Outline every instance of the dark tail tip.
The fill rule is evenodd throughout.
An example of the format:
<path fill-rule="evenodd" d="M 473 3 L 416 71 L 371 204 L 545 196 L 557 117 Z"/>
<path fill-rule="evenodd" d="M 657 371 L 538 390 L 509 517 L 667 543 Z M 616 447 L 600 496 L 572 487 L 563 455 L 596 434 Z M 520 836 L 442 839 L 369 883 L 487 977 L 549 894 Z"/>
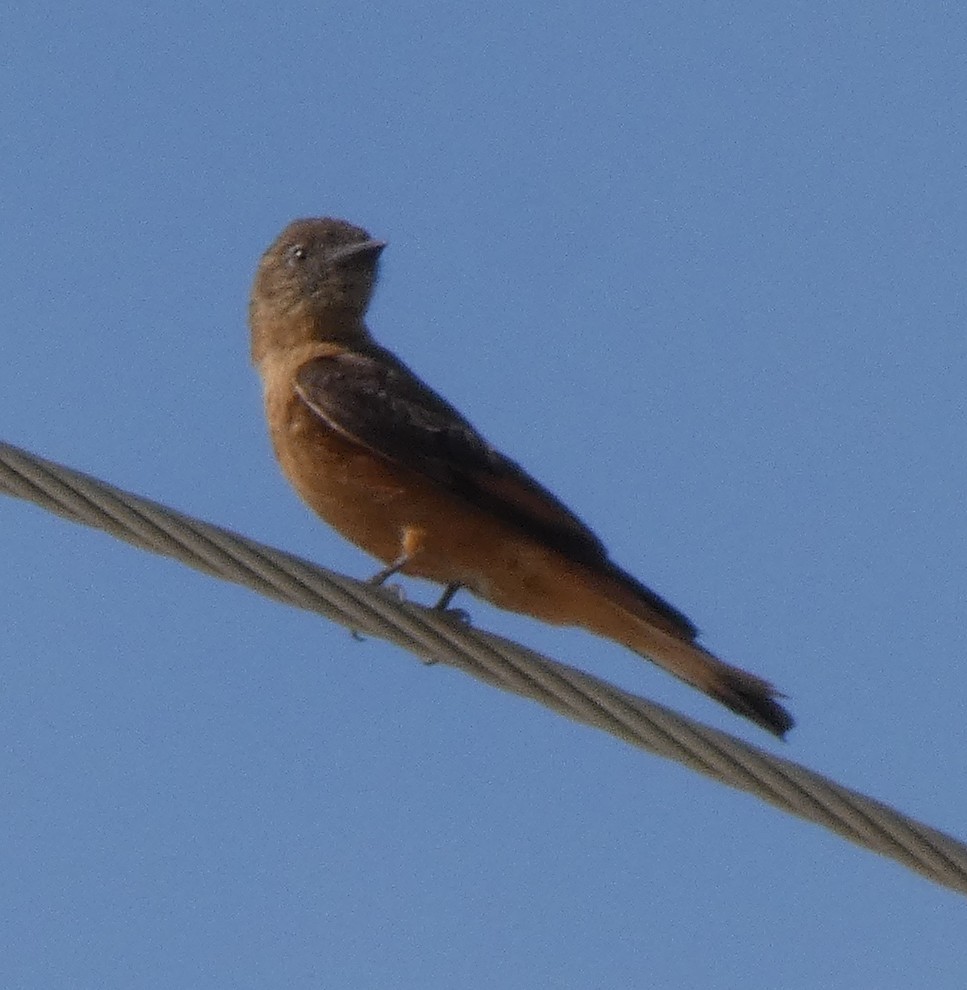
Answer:
<path fill-rule="evenodd" d="M 789 711 L 776 701 L 777 694 L 767 682 L 748 683 L 744 676 L 740 681 L 732 680 L 721 693 L 716 692 L 716 698 L 731 710 L 751 720 L 779 738 L 784 738 L 786 734 L 795 724 L 795 720 Z"/>

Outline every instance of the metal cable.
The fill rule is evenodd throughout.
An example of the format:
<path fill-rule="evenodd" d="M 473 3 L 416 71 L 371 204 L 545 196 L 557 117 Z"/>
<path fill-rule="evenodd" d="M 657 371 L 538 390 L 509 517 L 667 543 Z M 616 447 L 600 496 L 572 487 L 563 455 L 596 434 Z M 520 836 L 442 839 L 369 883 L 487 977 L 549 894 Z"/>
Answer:
<path fill-rule="evenodd" d="M 803 767 L 696 722 L 584 672 L 549 659 L 501 637 L 471 628 L 453 615 L 397 599 L 390 591 L 360 582 L 119 489 L 8 444 L 0 443 L 0 491 L 35 503 L 73 521 L 100 528 L 129 543 L 181 561 L 201 571 L 251 588 L 268 597 L 320 614 L 351 629 L 389 640 L 428 660 L 447 663 L 490 684 L 538 702 L 574 720 L 599 728 L 636 746 L 681 763 L 709 777 L 755 795 L 789 813 L 829 828 L 847 839 L 893 859 L 946 887 L 967 894 L 967 845 Z"/>

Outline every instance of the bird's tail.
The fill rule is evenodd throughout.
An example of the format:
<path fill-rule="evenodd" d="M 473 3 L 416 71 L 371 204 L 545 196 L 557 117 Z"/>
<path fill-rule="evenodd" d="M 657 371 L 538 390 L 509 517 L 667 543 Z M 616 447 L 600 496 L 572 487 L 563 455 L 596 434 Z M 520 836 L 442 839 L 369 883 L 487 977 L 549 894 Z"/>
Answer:
<path fill-rule="evenodd" d="M 645 628 L 634 644 L 628 644 L 635 652 L 695 687 L 733 711 L 751 720 L 782 739 L 794 723 L 793 717 L 776 699 L 784 697 L 767 681 L 742 669 L 725 663 L 695 643 L 681 640 L 659 629 Z"/>
<path fill-rule="evenodd" d="M 734 711 L 781 738 L 794 724 L 793 716 L 776 700 L 783 697 L 767 680 L 724 662 L 694 642 L 694 628 L 687 623 L 681 628 L 657 615 L 651 602 L 641 598 L 636 589 L 622 581 L 607 595 L 609 607 L 603 608 L 601 598 L 593 615 L 586 613 L 583 625 L 609 638 L 623 643 L 630 649 Z"/>

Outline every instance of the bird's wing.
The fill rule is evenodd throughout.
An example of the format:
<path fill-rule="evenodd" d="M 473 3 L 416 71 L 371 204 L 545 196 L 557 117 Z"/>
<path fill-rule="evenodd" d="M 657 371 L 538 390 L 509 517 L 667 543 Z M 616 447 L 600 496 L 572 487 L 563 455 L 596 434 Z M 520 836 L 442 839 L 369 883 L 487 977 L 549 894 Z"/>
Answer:
<path fill-rule="evenodd" d="M 334 431 L 382 458 L 428 478 L 535 537 L 572 560 L 610 572 L 631 582 L 646 603 L 684 638 L 694 639 L 695 626 L 669 603 L 618 569 L 609 559 L 601 541 L 579 518 L 514 462 L 492 447 L 451 405 L 433 391 L 391 353 L 375 347 L 370 353 L 348 352 L 311 359 L 299 368 L 294 384 L 302 401 Z"/>

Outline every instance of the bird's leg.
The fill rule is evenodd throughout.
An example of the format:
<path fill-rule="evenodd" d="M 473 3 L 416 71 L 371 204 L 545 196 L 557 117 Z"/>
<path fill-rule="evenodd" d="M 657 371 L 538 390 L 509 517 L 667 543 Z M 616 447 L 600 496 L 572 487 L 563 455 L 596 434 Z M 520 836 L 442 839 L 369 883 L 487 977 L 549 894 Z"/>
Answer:
<path fill-rule="evenodd" d="M 457 624 L 463 626 L 471 626 L 471 615 L 463 608 L 448 608 L 455 594 L 465 586 L 458 582 L 451 582 L 446 585 L 440 598 L 432 610 L 439 612 Z"/>
<path fill-rule="evenodd" d="M 395 559 L 392 563 L 378 571 L 378 572 L 368 579 L 367 583 L 376 586 L 382 585 L 386 580 L 398 572 L 410 561 L 411 557 L 404 553 Z"/>
<path fill-rule="evenodd" d="M 416 527 L 406 527 L 403 531 L 401 542 L 401 552 L 392 562 L 368 579 L 367 583 L 374 586 L 381 586 L 389 578 L 400 571 L 418 554 L 422 547 L 424 538 L 424 531 Z M 402 589 L 396 586 L 389 589 L 397 594 L 398 599 L 403 600 Z M 350 631 L 354 639 L 359 640 L 363 639 L 360 633 L 355 629 Z"/>
<path fill-rule="evenodd" d="M 401 552 L 393 561 L 370 578 L 368 582 L 373 585 L 382 585 L 388 578 L 402 570 L 421 550 L 424 542 L 425 531 L 417 527 L 405 527 L 402 534 L 401 545 Z"/>
<path fill-rule="evenodd" d="M 423 548 L 425 537 L 425 531 L 417 527 L 406 527 L 403 531 L 401 543 L 401 552 L 394 560 L 375 574 L 368 583 L 375 586 L 381 585 L 393 575 L 400 572 Z M 469 615 L 461 609 L 450 610 L 448 606 L 462 586 L 459 582 L 451 582 L 446 585 L 437 603 L 433 606 L 433 610 L 443 612 L 463 624 L 469 624 Z M 395 586 L 392 590 L 402 598 L 402 590 Z"/>
<path fill-rule="evenodd" d="M 446 585 L 442 594 L 437 603 L 433 606 L 434 610 L 445 611 L 456 594 L 463 586 L 458 582 L 454 582 Z"/>

